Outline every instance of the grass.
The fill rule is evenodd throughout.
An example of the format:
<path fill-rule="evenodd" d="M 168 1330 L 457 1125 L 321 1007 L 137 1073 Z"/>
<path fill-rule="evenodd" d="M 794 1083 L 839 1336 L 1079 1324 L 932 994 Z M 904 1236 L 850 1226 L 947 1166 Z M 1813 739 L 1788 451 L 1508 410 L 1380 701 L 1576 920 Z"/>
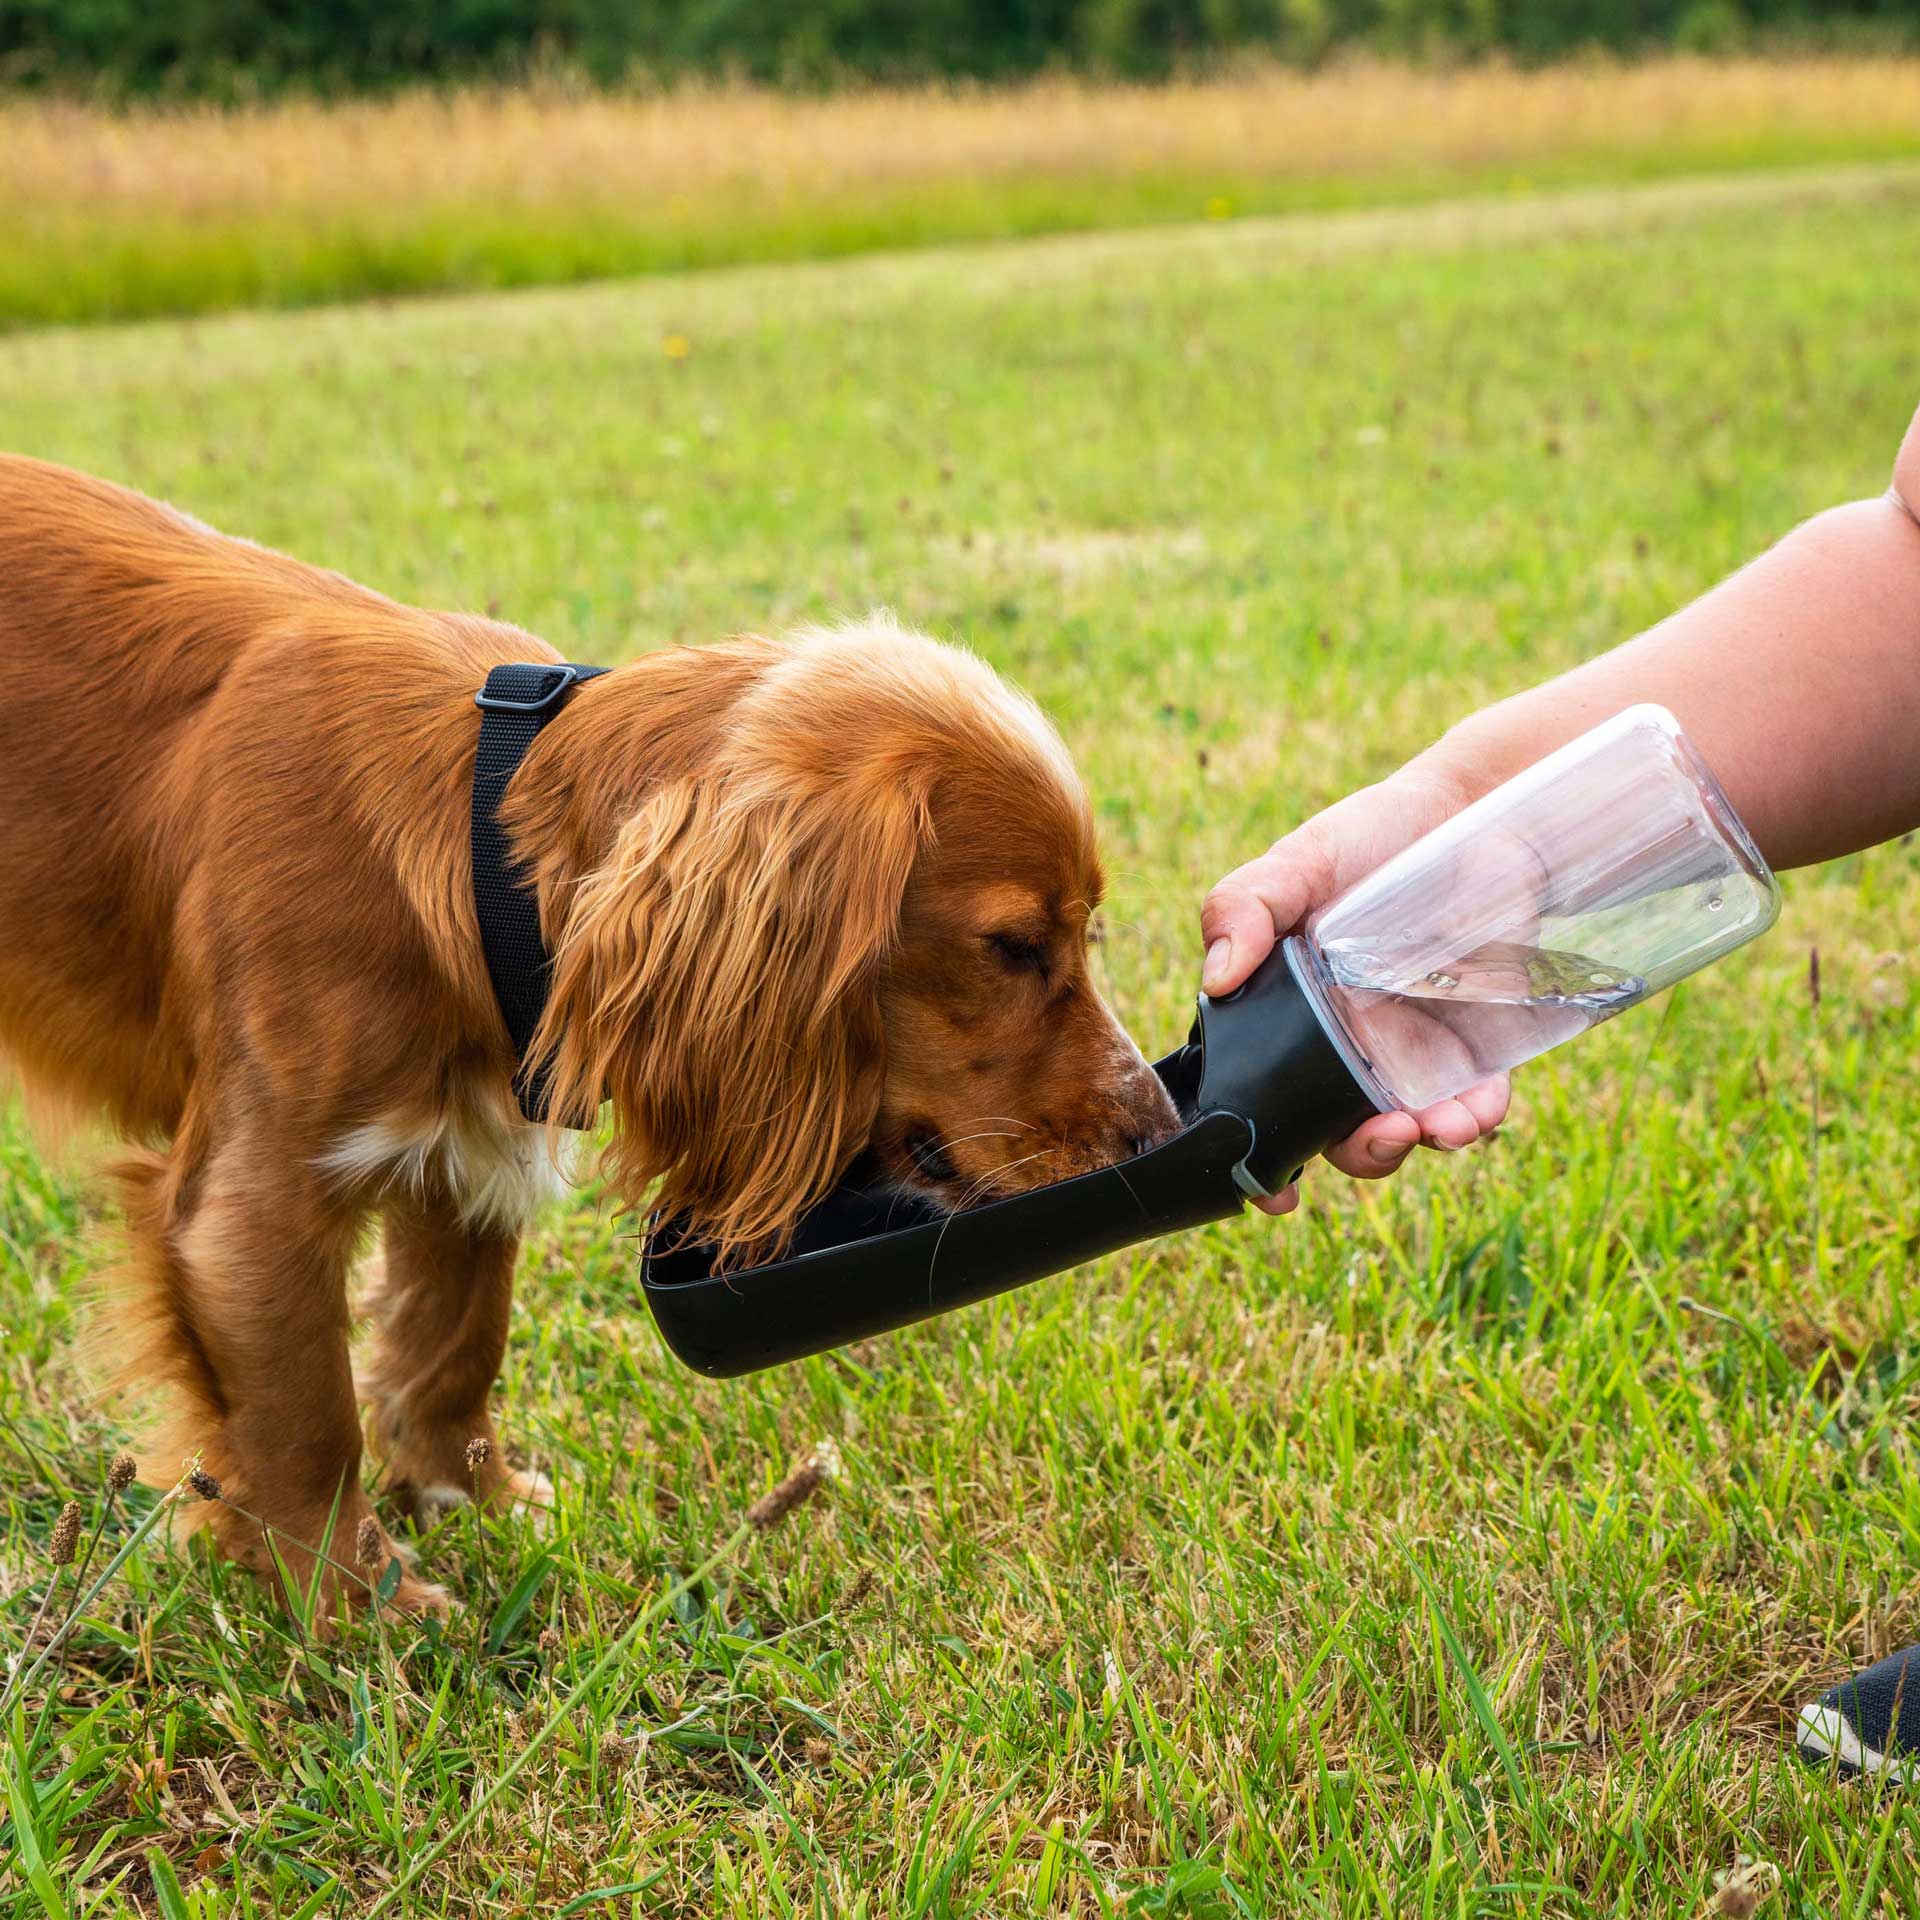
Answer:
<path fill-rule="evenodd" d="M 1783 1737 L 1808 1692 L 1920 1632 L 1920 1341 L 1912 1285 L 1920 1130 L 1920 879 L 1898 846 L 1793 878 L 1782 926 L 1757 949 L 1526 1073 L 1521 1117 L 1485 1150 L 1361 1189 L 1320 1171 L 1301 1217 L 1209 1228 L 852 1351 L 734 1384 L 702 1383 L 667 1358 L 636 1296 L 633 1243 L 587 1199 L 551 1213 L 529 1242 L 501 1399 L 505 1430 L 560 1486 L 556 1532 L 454 1516 L 421 1549 L 466 1608 L 444 1633 L 386 1623 L 305 1648 L 245 1580 L 155 1538 L 131 1556 L 1 1740 L 13 1814 L 0 1831 L 0 1913 L 741 1915 L 1700 1916 L 1744 1855 L 1777 1914 L 1868 1917 L 1920 1905 L 1920 1822 L 1910 1802 L 1801 1768 Z M 28 336 L 0 346 L 0 442 L 127 478 L 217 521 L 429 603 L 500 606 L 585 660 L 886 602 L 978 645 L 1056 713 L 1094 785 L 1116 886 L 1105 962 L 1117 1003 L 1150 1044 L 1183 1030 L 1204 884 L 1277 831 L 1413 750 L 1451 717 L 1636 630 L 1820 505 L 1879 489 L 1920 382 L 1920 206 L 1909 169 L 1080 240 L 408 306 Z M 92 1190 L 0 1130 L 0 1641 L 16 1646 L 48 1579 L 42 1547 L 66 1498 L 94 1506 L 119 1430 L 86 1395 L 75 1305 L 92 1256 Z M 809 1445 L 832 1438 L 844 1473 L 776 1531 L 738 1536 L 744 1513 Z M 596 1666 L 605 1669 L 517 1777 L 506 1772 Z M 446 1857 L 402 1891 L 403 1862 L 444 1840 Z"/>
<path fill-rule="evenodd" d="M 506 287 L 1054 232 L 1278 212 L 1920 153 L 1920 59 L 1808 58 L 1572 65 L 1527 73 L 1494 65 L 1442 72 L 1358 64 L 1309 75 L 1272 67 L 1155 90 L 1052 80 L 1006 91 L 873 91 L 820 100 L 724 89 L 631 99 L 558 90 L 413 96 L 378 104 L 120 112 L 19 99 L 0 104 L 0 327 L 291 305 L 456 288 Z"/>

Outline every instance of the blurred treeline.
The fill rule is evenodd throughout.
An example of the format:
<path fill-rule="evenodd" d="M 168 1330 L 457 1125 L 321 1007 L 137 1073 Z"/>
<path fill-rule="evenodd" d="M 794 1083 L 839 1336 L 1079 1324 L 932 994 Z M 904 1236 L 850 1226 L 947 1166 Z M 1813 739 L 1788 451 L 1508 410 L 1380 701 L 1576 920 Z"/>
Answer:
<path fill-rule="evenodd" d="M 1004 79 L 1060 67 L 1140 78 L 1248 53 L 1308 63 L 1345 48 L 1420 58 L 1498 52 L 1533 61 L 1593 48 L 1628 54 L 1665 48 L 1730 53 L 1755 41 L 1853 47 L 1920 42 L 1920 0 L 0 0 L 0 84 L 234 98 L 285 90 L 364 91 L 417 81 L 513 78 L 542 69 L 611 84 L 704 77 L 808 86 L 860 80 Z"/>

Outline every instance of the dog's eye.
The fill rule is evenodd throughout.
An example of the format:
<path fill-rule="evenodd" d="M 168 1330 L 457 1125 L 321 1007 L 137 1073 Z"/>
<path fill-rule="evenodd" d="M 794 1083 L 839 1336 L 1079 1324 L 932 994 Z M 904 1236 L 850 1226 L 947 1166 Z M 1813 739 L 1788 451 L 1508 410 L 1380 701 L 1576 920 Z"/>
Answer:
<path fill-rule="evenodd" d="M 1010 933 L 994 933 L 986 936 L 986 943 L 1008 967 L 1016 970 L 1045 972 L 1047 955 L 1044 944 L 1027 936 Z"/>

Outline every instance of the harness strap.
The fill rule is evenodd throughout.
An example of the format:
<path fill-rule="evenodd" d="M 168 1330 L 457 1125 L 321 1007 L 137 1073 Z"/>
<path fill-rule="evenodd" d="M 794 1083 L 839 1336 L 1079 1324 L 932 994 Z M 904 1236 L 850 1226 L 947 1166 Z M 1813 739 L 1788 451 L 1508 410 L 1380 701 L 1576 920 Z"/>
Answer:
<path fill-rule="evenodd" d="M 537 1122 L 546 1119 L 546 1073 L 527 1074 L 527 1054 L 548 1000 L 551 960 L 541 933 L 536 889 L 512 855 L 498 811 L 509 784 L 534 740 L 565 703 L 574 685 L 607 672 L 600 667 L 550 663 L 514 663 L 494 667 L 474 699 L 483 716 L 475 755 L 471 810 L 472 885 L 485 963 L 518 1060 L 514 1086 L 523 1116 Z"/>

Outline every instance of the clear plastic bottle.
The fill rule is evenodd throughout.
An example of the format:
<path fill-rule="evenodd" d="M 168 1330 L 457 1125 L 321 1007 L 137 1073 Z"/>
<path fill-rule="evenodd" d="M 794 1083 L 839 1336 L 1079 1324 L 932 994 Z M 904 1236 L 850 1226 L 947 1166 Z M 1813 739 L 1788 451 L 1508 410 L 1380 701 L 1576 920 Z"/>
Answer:
<path fill-rule="evenodd" d="M 1768 929 L 1779 913 L 1778 885 L 1717 782 L 1670 712 L 1647 704 L 1628 709 L 1565 746 L 1464 810 L 1320 909 L 1286 948 L 1289 965 L 1349 1068 L 1378 1106 L 1419 1109 L 1556 1046 L 1645 999 Z"/>

